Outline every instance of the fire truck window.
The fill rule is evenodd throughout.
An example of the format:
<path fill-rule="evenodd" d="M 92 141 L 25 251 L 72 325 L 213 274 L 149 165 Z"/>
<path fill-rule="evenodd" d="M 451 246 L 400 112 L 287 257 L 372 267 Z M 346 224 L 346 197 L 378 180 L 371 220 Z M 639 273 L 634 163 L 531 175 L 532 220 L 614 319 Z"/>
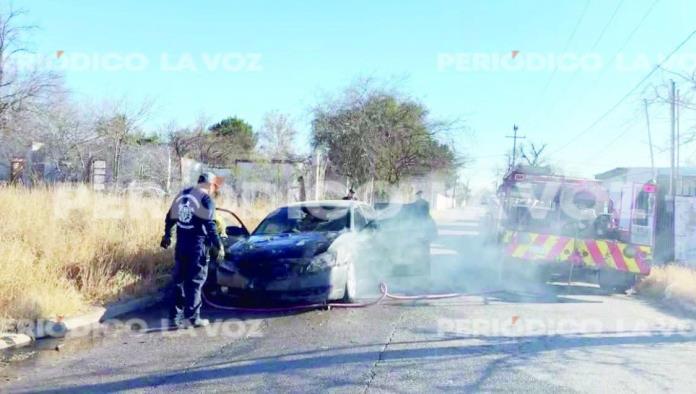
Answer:
<path fill-rule="evenodd" d="M 633 215 L 633 224 L 641 226 L 648 226 L 648 215 L 650 200 L 650 194 L 644 191 L 640 191 L 637 196 L 634 204 Z"/>
<path fill-rule="evenodd" d="M 531 197 L 531 185 L 527 183 L 518 183 L 514 184 L 511 190 L 511 196 L 515 198 L 522 198 L 526 199 Z"/>
<path fill-rule="evenodd" d="M 596 200 L 595 196 L 591 193 L 587 191 L 581 191 L 577 193 L 573 198 L 573 202 L 575 206 L 581 209 L 590 209 L 596 206 Z"/>

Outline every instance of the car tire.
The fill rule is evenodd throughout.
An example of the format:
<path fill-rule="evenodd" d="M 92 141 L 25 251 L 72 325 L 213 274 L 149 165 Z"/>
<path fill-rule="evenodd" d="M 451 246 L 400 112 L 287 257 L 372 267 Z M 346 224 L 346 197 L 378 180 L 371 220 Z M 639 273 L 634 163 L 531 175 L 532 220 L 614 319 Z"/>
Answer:
<path fill-rule="evenodd" d="M 612 270 L 600 270 L 598 273 L 598 283 L 601 289 L 608 292 L 624 293 L 636 284 L 636 275 L 630 273 Z"/>
<path fill-rule="evenodd" d="M 351 303 L 355 300 L 357 283 L 355 273 L 355 267 L 352 263 L 347 265 L 347 274 L 343 298 L 340 300 L 345 303 Z"/>

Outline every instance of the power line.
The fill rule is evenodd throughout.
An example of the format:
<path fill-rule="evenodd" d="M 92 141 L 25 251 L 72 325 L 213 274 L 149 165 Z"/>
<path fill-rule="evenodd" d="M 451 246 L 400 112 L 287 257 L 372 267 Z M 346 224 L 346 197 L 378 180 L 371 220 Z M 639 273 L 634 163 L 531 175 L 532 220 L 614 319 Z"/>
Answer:
<path fill-rule="evenodd" d="M 610 58 L 611 60 L 609 64 L 600 72 L 594 80 L 593 84 L 596 84 L 603 76 L 609 68 L 609 65 L 614 63 L 618 54 L 624 49 L 647 19 L 650 15 L 655 7 L 661 0 L 655 0 L 646 10 L 638 22 L 625 39 L 623 43 L 613 54 Z M 575 101 L 578 103 L 584 103 L 584 102 L 590 89 L 585 89 L 580 97 Z M 609 23 L 607 24 L 598 38 L 595 43 L 595 46 L 600 41 Z M 614 13 L 610 19 L 610 23 L 612 21 L 619 8 L 623 2 L 623 0 L 614 11 Z"/>
<path fill-rule="evenodd" d="M 655 0 L 647 9 L 639 21 L 629 34 L 621 45 L 613 54 L 610 58 L 610 62 L 600 73 L 595 80 L 595 83 L 604 75 L 609 68 L 608 66 L 614 63 L 618 54 L 625 49 L 628 44 L 633 38 L 636 33 L 645 22 L 652 12 L 655 7 L 661 0 Z M 581 100 L 584 100 L 587 94 L 587 90 L 586 90 Z"/>
<path fill-rule="evenodd" d="M 581 14 L 565 44 L 562 52 L 565 53 L 569 47 L 575 36 L 585 16 L 590 4 L 590 0 L 587 0 Z M 557 72 L 558 68 L 556 66 L 553 70 L 551 75 L 544 86 L 540 94 L 540 98 L 544 96 L 547 90 L 554 78 Z"/>
<path fill-rule="evenodd" d="M 632 117 L 632 119 L 618 135 L 603 147 L 599 151 L 595 152 L 592 158 L 592 161 L 600 157 L 612 146 L 624 137 L 628 133 L 632 130 L 632 127 L 636 124 L 638 117 Z"/>
<path fill-rule="evenodd" d="M 612 23 L 625 0 L 620 0 L 614 10 L 612 14 L 603 27 L 599 35 L 588 52 L 593 52 L 596 48 L 604 36 L 609 27 Z M 561 90 L 561 92 L 566 92 L 573 84 L 577 77 L 578 73 L 574 73 L 567 82 Z M 553 112 L 557 106 L 560 100 L 556 98 L 553 102 L 549 112 Z"/>
<path fill-rule="evenodd" d="M 586 128 L 571 138 L 569 142 L 551 153 L 550 155 L 555 154 L 571 145 L 576 140 L 591 130 L 608 116 L 615 110 L 629 97 L 665 63 L 678 51 L 696 35 L 696 30 L 694 30 L 674 49 L 657 65 L 634 86 L 613 105 Z"/>
<path fill-rule="evenodd" d="M 639 29 L 648 17 L 652 12 L 654 8 L 661 0 L 655 0 L 646 11 L 640 20 L 638 24 L 631 32 L 622 45 L 615 53 L 614 57 L 626 47 L 626 46 L 631 40 L 635 34 Z"/>
<path fill-rule="evenodd" d="M 594 50 L 598 45 L 600 41 L 601 41 L 609 27 L 612 23 L 618 13 L 618 12 L 625 0 L 620 0 L 618 3 L 611 16 L 604 26 L 598 37 L 591 47 L 590 52 Z"/>

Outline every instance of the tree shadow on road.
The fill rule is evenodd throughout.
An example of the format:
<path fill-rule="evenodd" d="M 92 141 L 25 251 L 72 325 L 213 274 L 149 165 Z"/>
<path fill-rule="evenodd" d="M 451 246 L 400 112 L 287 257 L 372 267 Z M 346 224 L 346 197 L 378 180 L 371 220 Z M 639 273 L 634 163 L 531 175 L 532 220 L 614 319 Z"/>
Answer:
<path fill-rule="evenodd" d="M 460 389 L 467 391 L 476 391 L 500 368 L 504 367 L 513 360 L 528 362 L 541 353 L 576 349 L 585 350 L 602 347 L 608 348 L 631 345 L 638 346 L 643 345 L 650 346 L 695 343 L 696 339 L 686 335 L 669 335 L 664 332 L 626 333 L 601 333 L 589 335 L 546 335 L 517 337 L 495 336 L 447 338 L 429 341 L 395 342 L 389 346 L 400 345 L 398 349 L 387 349 L 383 354 L 378 350 L 359 350 L 367 345 L 293 353 L 279 353 L 273 356 L 254 358 L 240 358 L 233 361 L 211 364 L 205 364 L 191 368 L 162 374 L 153 374 L 115 381 L 85 385 L 76 385 L 59 388 L 55 387 L 41 392 L 71 393 L 76 392 L 109 392 L 147 388 L 153 386 L 169 386 L 179 384 L 198 384 L 213 380 L 238 378 L 264 374 L 298 374 L 319 368 L 329 367 L 339 372 L 342 365 L 358 363 L 391 362 L 395 361 L 425 364 L 465 357 L 500 354 L 504 356 L 486 366 L 476 379 Z M 459 344 L 455 342 L 475 338 L 483 342 L 467 342 Z"/>

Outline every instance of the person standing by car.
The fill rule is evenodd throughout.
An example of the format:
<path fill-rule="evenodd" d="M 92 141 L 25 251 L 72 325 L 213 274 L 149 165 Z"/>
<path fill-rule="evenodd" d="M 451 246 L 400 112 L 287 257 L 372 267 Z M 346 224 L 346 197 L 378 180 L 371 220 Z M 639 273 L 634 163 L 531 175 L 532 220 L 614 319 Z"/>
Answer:
<path fill-rule="evenodd" d="M 214 218 L 217 232 L 222 242 L 222 249 L 224 249 L 224 245 L 228 236 L 225 234 L 226 225 L 224 220 L 221 216 L 219 211 L 215 211 Z M 216 190 L 211 195 L 216 207 L 221 199 L 221 194 L 220 190 L 224 182 L 223 177 L 216 176 L 213 182 Z M 210 248 L 209 252 L 210 262 L 217 263 L 220 256 L 221 249 L 217 245 L 213 243 Z"/>
<path fill-rule="evenodd" d="M 420 273 L 430 275 L 430 243 L 437 238 L 437 227 L 433 219 L 430 214 L 430 205 L 428 201 L 423 198 L 423 191 L 419 190 L 415 194 L 416 198 L 412 205 L 414 209 L 415 219 L 418 224 L 413 227 L 417 228 L 413 234 L 415 245 L 415 250 L 413 254 L 416 260 L 424 262 L 421 266 L 423 268 Z"/>
<path fill-rule="evenodd" d="M 214 245 L 219 247 L 221 255 L 224 256 L 224 249 L 215 224 L 215 205 L 211 195 L 217 191 L 218 185 L 215 180 L 215 175 L 211 173 L 204 173 L 199 176 L 197 186 L 184 189 L 175 198 L 165 219 L 165 226 L 164 235 L 161 241 L 161 247 L 167 249 L 171 244 L 171 231 L 176 226 L 175 266 L 173 272 L 174 294 L 171 303 L 170 318 L 176 327 L 200 327 L 209 325 L 209 320 L 200 318 L 200 310 L 202 302 L 202 288 L 207 277 L 208 260 L 207 255 L 207 249 Z"/>
<path fill-rule="evenodd" d="M 351 187 L 348 191 L 347 195 L 342 198 L 342 200 L 356 200 L 355 196 L 355 192 Z"/>
<path fill-rule="evenodd" d="M 416 198 L 413 204 L 416 209 L 421 215 L 425 216 L 429 216 L 430 210 L 430 206 L 428 202 L 428 201 L 423 198 L 423 192 L 422 190 L 418 190 L 415 194 Z"/>

